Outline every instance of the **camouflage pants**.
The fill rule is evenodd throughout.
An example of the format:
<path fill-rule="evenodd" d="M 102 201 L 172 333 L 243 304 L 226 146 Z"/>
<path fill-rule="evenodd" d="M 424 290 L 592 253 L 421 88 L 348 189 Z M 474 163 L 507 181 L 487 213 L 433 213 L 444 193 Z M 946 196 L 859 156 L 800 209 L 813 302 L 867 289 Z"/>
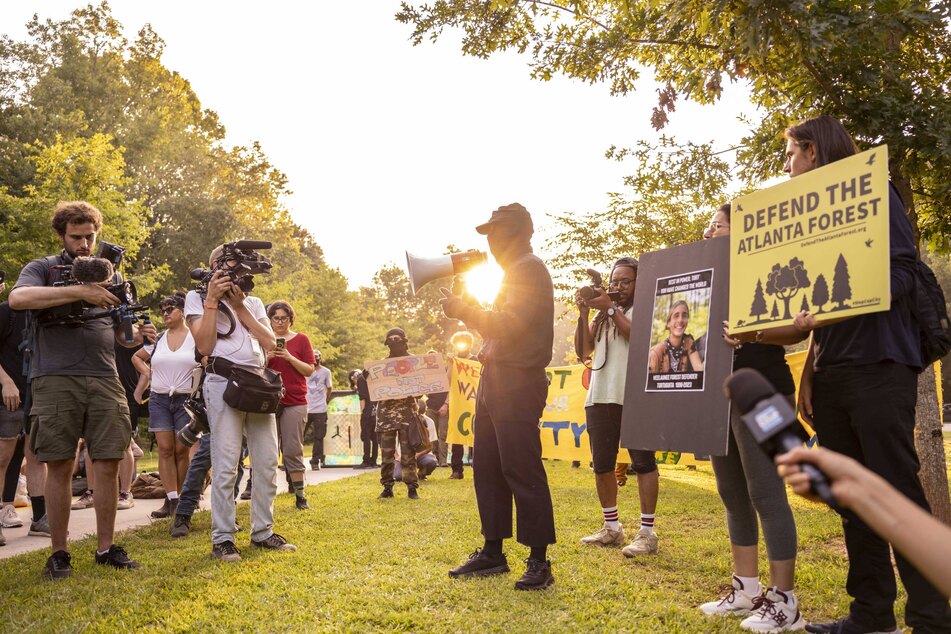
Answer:
<path fill-rule="evenodd" d="M 400 444 L 402 476 L 403 480 L 409 488 L 416 488 L 418 484 L 417 468 L 415 457 L 415 452 L 408 442 L 408 429 L 400 426 L 399 430 L 392 430 L 379 432 L 379 443 L 382 457 L 381 484 L 385 487 L 392 487 L 394 482 L 394 464 L 397 438 Z"/>

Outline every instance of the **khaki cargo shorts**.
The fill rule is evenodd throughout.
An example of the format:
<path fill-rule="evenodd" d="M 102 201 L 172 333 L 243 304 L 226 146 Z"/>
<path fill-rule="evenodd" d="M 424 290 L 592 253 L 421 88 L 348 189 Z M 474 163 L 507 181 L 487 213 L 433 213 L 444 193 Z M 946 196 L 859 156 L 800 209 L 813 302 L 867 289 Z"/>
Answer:
<path fill-rule="evenodd" d="M 91 460 L 120 460 L 129 446 L 131 438 L 130 415 L 125 392 L 116 376 L 42 376 L 32 380 L 31 437 L 31 449 L 41 462 L 74 459 L 79 438 L 85 439 Z"/>

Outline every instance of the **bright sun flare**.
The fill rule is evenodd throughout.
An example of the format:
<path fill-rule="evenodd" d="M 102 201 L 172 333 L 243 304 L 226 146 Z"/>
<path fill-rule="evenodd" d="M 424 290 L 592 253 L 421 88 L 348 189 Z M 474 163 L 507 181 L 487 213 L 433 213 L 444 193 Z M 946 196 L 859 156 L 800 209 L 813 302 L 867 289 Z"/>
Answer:
<path fill-rule="evenodd" d="M 465 280 L 467 289 L 480 303 L 489 304 L 493 302 L 501 284 L 504 274 L 500 267 L 494 262 L 488 262 L 470 271 L 465 274 Z"/>

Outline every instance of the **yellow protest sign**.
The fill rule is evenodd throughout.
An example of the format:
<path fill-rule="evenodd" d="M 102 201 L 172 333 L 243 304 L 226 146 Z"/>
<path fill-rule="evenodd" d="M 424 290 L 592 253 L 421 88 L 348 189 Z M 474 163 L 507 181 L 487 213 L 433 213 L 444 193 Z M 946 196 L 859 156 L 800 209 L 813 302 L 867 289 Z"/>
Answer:
<path fill-rule="evenodd" d="M 887 146 L 883 145 L 811 171 L 774 186 L 737 198 L 732 204 L 729 319 L 733 332 L 745 332 L 790 324 L 798 311 L 809 310 L 819 321 L 887 310 L 890 306 L 889 250 L 889 188 L 887 176 Z"/>
<path fill-rule="evenodd" d="M 590 371 L 584 365 L 572 365 L 546 369 L 550 380 L 547 403 L 541 419 L 540 432 L 542 443 L 542 456 L 547 459 L 574 460 L 587 464 L 591 459 L 584 407 Z M 447 443 L 473 446 L 473 423 L 478 385 L 481 375 L 481 365 L 478 361 L 453 358 L 450 362 L 449 420 Z M 666 464 L 692 465 L 697 463 L 691 454 L 672 452 L 657 452 L 657 461 Z M 627 463 L 627 453 L 621 449 L 618 460 Z"/>

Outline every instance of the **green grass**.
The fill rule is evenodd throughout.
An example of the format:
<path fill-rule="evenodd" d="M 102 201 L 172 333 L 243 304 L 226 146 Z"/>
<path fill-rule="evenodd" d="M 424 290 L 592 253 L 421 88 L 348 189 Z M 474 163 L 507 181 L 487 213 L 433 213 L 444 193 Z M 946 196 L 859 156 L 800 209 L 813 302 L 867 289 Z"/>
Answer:
<path fill-rule="evenodd" d="M 295 512 L 291 495 L 277 496 L 275 529 L 301 548 L 298 552 L 274 554 L 249 550 L 247 529 L 237 536 L 246 561 L 227 565 L 210 559 L 209 513 L 196 514 L 190 537 L 172 541 L 166 521 L 123 534 L 118 540 L 144 568 L 125 573 L 95 566 L 91 538 L 72 544 L 73 578 L 55 583 L 40 579 L 47 550 L 0 561 L 0 627 L 8 631 L 52 632 L 81 631 L 437 631 L 579 632 L 584 631 L 692 632 L 741 632 L 737 620 L 705 618 L 696 608 L 714 597 L 731 572 L 724 514 L 710 469 L 692 470 L 662 465 L 657 527 L 661 550 L 657 557 L 627 561 L 618 550 L 579 545 L 578 539 L 600 527 L 600 514 L 590 470 L 569 468 L 566 462 L 548 462 L 559 541 L 550 551 L 556 583 L 548 592 L 518 592 L 511 585 L 524 569 L 525 547 L 506 541 L 511 574 L 484 580 L 452 580 L 445 574 L 481 542 L 472 480 L 450 481 L 444 468 L 422 485 L 420 502 L 409 501 L 400 485 L 394 500 L 377 500 L 378 476 L 371 473 L 307 489 L 313 512 Z M 801 545 L 797 581 L 801 605 L 807 620 L 822 620 L 843 615 L 849 602 L 844 589 L 846 566 L 839 522 L 832 511 L 792 496 Z M 635 527 L 636 487 L 633 480 L 620 492 L 622 521 Z M 239 522 L 248 529 L 248 505 L 239 506 Z"/>

